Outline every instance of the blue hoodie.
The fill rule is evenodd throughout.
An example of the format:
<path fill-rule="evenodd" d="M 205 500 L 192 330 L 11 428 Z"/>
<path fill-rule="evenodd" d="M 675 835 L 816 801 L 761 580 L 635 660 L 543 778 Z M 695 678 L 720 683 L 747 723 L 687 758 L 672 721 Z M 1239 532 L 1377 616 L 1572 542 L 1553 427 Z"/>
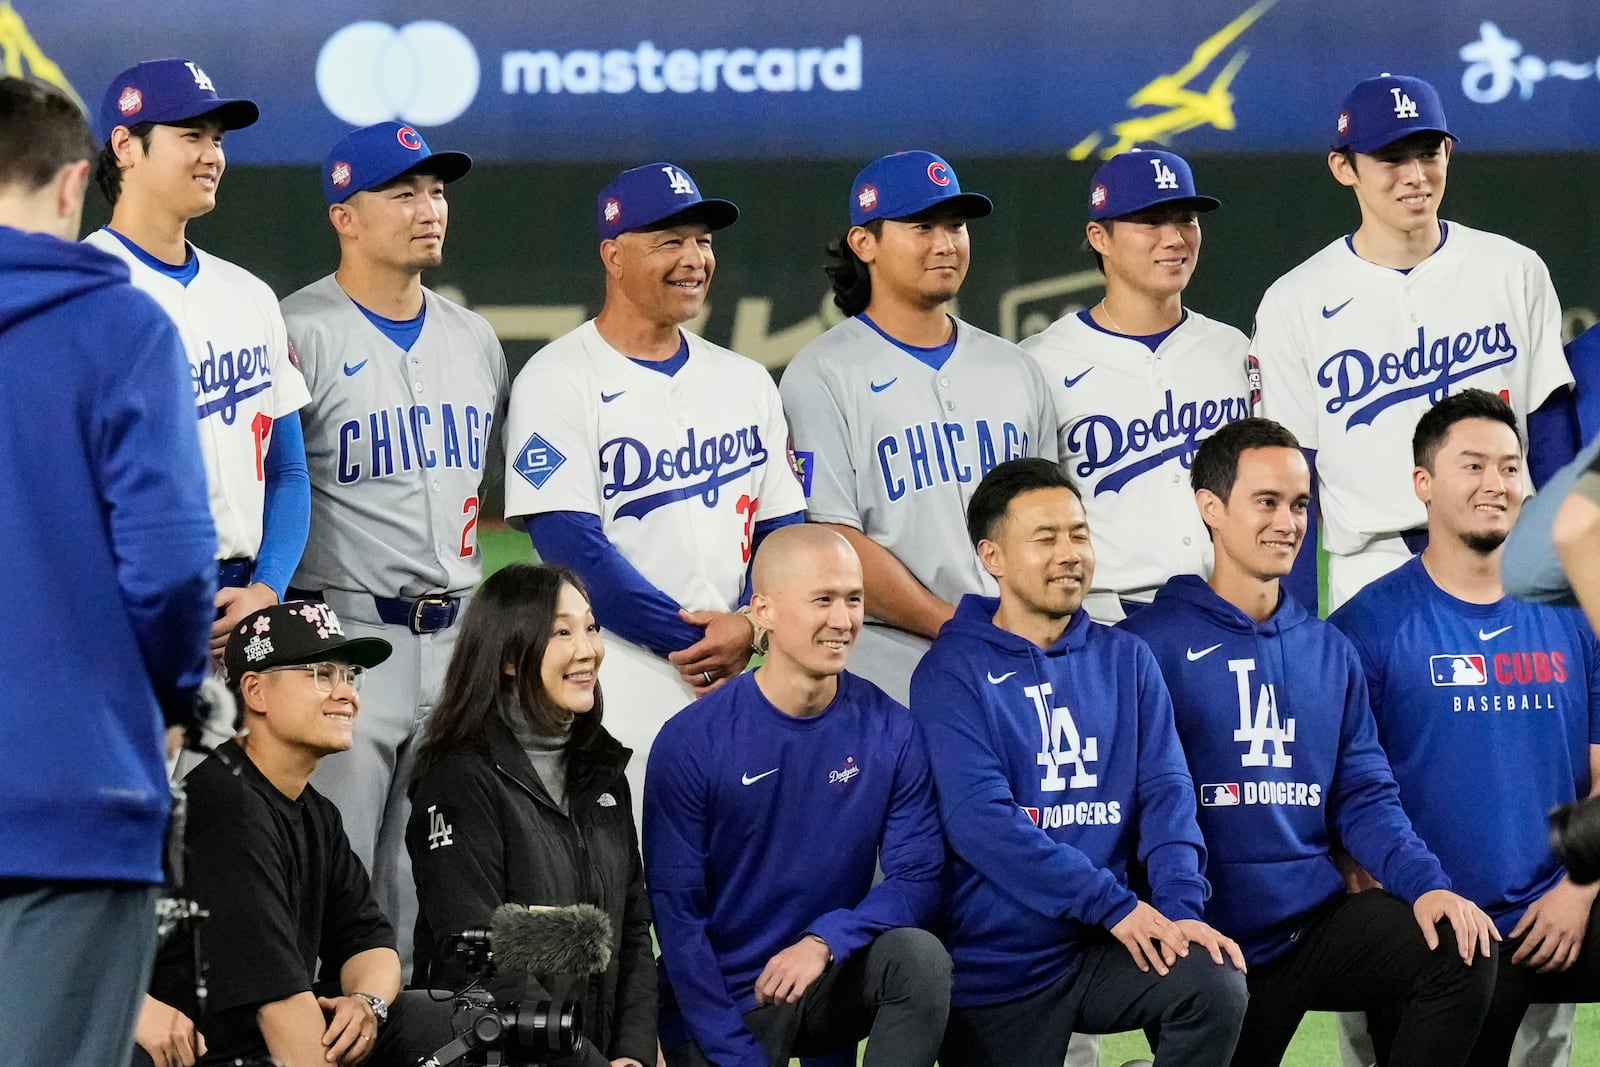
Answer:
<path fill-rule="evenodd" d="M 991 622 L 999 600 L 967 595 L 911 678 L 911 706 L 927 740 L 948 847 L 943 936 L 954 962 L 953 1007 L 974 1007 L 1026 997 L 1074 972 L 1082 949 L 1132 912 L 1139 898 L 1129 884 L 1132 865 L 1142 863 L 1151 903 L 1169 919 L 1199 918 L 1210 889 L 1203 875 L 1205 852 L 1196 822 L 1194 792 L 1173 725 L 1171 703 L 1154 659 L 1142 642 L 1096 623 L 1080 609 L 1056 644 L 1045 650 Z"/>
<path fill-rule="evenodd" d="M 1286 953 L 1320 908 L 1346 891 L 1330 855 L 1338 841 L 1394 895 L 1410 903 L 1425 892 L 1451 886 L 1440 865 L 1418 837 L 1401 805 L 1393 774 L 1379 745 L 1360 662 L 1352 645 L 1334 627 L 1309 615 L 1296 598 L 1282 595 L 1273 617 L 1260 624 L 1214 592 L 1199 576 L 1172 578 L 1149 606 L 1118 625 L 1148 641 L 1171 689 L 1179 735 L 1200 797 L 1200 825 L 1212 857 L 1209 872 L 1216 890 L 1204 916 L 1213 927 L 1238 941 L 1249 964 L 1266 963 Z"/>
<path fill-rule="evenodd" d="M 157 883 L 169 798 L 162 747 L 163 715 L 186 719 L 208 665 L 207 645 L 214 600 L 216 542 L 194 415 L 189 370 L 174 326 L 152 299 L 132 288 L 126 266 L 88 246 L 0 226 L 0 556 L 17 600 L 0 618 L 0 878 L 99 880 Z"/>

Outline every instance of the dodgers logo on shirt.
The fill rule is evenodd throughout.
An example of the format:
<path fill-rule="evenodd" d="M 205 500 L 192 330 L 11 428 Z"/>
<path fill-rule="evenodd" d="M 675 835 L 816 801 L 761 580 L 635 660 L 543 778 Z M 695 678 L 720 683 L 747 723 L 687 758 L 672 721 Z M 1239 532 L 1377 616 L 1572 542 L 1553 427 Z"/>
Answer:
<path fill-rule="evenodd" d="M 532 434 L 519 453 L 513 468 L 537 490 L 541 488 L 565 461 L 566 457 L 537 432 Z"/>
<path fill-rule="evenodd" d="M 1090 480 L 1102 472 L 1108 472 L 1093 483 L 1093 495 L 1118 491 L 1138 477 L 1176 459 L 1187 470 L 1203 437 L 1221 426 L 1250 415 L 1250 401 L 1244 396 L 1226 396 L 1177 404 L 1170 389 L 1165 391 L 1164 406 L 1147 418 L 1136 417 L 1125 421 L 1108 414 L 1085 415 L 1068 426 L 1064 443 L 1075 459 L 1071 474 L 1082 480 Z"/>
<path fill-rule="evenodd" d="M 852 756 L 847 756 L 840 768 L 830 771 L 828 777 L 829 785 L 845 785 L 860 774 L 860 767 Z"/>
<path fill-rule="evenodd" d="M 1340 350 L 1323 362 L 1316 373 L 1318 385 L 1328 393 L 1324 408 L 1331 416 L 1351 408 L 1345 428 L 1371 424 L 1385 409 L 1420 396 L 1435 404 L 1464 381 L 1514 361 L 1519 351 L 1504 321 L 1456 333 L 1429 337 L 1426 327 L 1417 327 L 1416 343 L 1398 352 L 1384 352 L 1376 356 L 1355 348 Z"/>
<path fill-rule="evenodd" d="M 655 510 L 681 500 L 699 498 L 707 508 L 717 506 L 721 486 L 742 477 L 767 461 L 768 455 L 759 426 L 753 424 L 735 431 L 707 434 L 689 427 L 681 446 L 654 449 L 634 437 L 617 437 L 603 443 L 599 449 L 599 467 L 602 478 L 602 498 L 609 501 L 621 496 L 631 497 L 617 508 L 616 518 L 641 518 Z M 658 486 L 663 487 L 653 492 L 643 492 Z"/>
<path fill-rule="evenodd" d="M 219 352 L 211 341 L 205 343 L 206 354 L 199 362 L 190 364 L 192 383 L 197 403 L 197 416 L 201 421 L 216 414 L 225 426 L 234 424 L 241 402 L 270 388 L 272 384 L 267 344 L 244 345 Z"/>

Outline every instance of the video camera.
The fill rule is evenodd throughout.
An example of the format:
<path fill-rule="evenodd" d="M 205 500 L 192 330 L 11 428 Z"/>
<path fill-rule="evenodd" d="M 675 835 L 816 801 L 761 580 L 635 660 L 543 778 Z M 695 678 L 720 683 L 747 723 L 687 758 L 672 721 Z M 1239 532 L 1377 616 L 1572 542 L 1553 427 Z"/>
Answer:
<path fill-rule="evenodd" d="M 1600 798 L 1590 798 L 1562 806 L 1549 814 L 1549 842 L 1557 857 L 1566 867 L 1574 883 L 1585 886 L 1600 880 Z"/>
<path fill-rule="evenodd" d="M 588 976 L 604 972 L 612 956 L 609 918 L 599 908 L 585 904 L 562 907 L 532 907 L 506 903 L 496 910 L 490 928 L 470 928 L 449 939 L 448 950 L 473 981 L 458 997 L 453 1023 L 456 1038 L 423 1061 L 418 1067 L 448 1067 L 453 1064 L 514 1067 L 537 1067 L 584 1050 L 582 1007 L 574 998 L 548 996 L 543 984 L 553 976 Z M 500 1003 L 481 985 L 498 976 L 523 979 L 523 997 L 513 1003 Z"/>

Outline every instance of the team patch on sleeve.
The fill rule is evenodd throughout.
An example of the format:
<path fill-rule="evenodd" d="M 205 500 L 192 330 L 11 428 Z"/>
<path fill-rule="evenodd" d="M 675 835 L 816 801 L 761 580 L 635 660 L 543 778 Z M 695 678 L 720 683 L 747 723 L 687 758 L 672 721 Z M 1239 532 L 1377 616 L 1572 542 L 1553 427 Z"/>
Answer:
<path fill-rule="evenodd" d="M 297 371 L 302 369 L 300 360 L 292 342 L 287 342 L 287 356 L 290 363 Z"/>
<path fill-rule="evenodd" d="M 808 499 L 811 495 L 815 457 L 814 452 L 808 451 L 795 451 L 791 445 L 788 451 L 791 468 L 800 485 L 804 496 Z"/>
<path fill-rule="evenodd" d="M 514 464 L 514 469 L 536 489 L 540 489 L 545 483 L 566 460 L 566 456 L 535 432 L 522 447 Z"/>

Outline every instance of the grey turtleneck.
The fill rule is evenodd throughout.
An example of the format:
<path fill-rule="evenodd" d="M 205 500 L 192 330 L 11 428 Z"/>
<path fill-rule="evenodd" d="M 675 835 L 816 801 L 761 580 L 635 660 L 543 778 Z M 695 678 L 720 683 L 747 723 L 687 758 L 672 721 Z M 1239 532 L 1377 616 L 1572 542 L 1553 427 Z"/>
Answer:
<path fill-rule="evenodd" d="M 535 733 L 527 717 L 513 701 L 502 701 L 500 708 L 502 716 L 527 756 L 535 772 L 552 799 L 564 814 L 568 812 L 566 789 L 566 758 L 565 749 L 570 738 L 570 730 L 556 735 Z"/>

